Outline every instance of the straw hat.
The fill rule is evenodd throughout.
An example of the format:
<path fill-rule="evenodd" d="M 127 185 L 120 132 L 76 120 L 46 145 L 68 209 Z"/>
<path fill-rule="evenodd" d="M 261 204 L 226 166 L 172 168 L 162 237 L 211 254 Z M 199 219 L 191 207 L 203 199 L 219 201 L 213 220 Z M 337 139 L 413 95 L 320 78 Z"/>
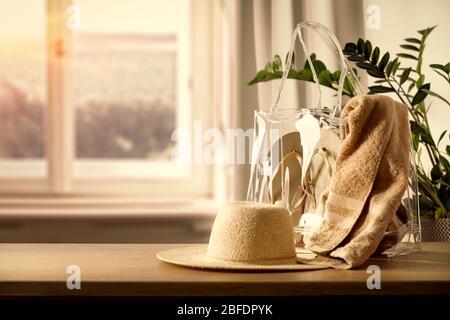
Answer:
<path fill-rule="evenodd" d="M 225 205 L 219 212 L 215 220 L 208 245 L 200 245 L 169 250 L 158 253 L 158 259 L 173 264 L 195 268 L 223 270 L 261 270 L 286 271 L 322 269 L 324 266 L 297 264 L 292 223 L 288 209 L 270 204 L 247 202 L 232 202 Z"/>

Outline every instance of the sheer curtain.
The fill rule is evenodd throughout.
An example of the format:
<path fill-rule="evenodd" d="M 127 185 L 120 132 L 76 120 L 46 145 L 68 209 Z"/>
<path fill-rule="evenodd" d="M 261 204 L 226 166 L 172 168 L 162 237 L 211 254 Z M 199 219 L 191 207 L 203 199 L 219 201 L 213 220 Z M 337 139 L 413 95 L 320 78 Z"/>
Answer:
<path fill-rule="evenodd" d="M 269 110 L 273 102 L 278 85 L 278 80 L 253 86 L 248 86 L 247 82 L 252 79 L 257 70 L 264 68 L 265 64 L 272 59 L 274 54 L 280 54 L 283 60 L 288 50 L 293 30 L 297 22 L 312 20 L 320 22 L 335 32 L 341 44 L 364 36 L 364 16 L 362 0 L 343 0 L 339 1 L 327 0 L 225 0 L 217 2 L 225 27 L 229 30 L 222 42 L 225 54 L 221 62 L 225 65 L 229 64 L 229 78 L 225 80 L 224 88 L 228 88 L 228 93 L 224 91 L 223 95 L 230 95 L 229 99 L 222 99 L 222 107 L 229 112 L 224 116 L 228 121 L 228 126 L 245 130 L 253 126 L 253 114 L 256 109 Z M 316 98 L 313 92 L 298 82 L 289 81 L 279 106 L 294 107 L 311 105 Z M 237 165 L 227 170 L 228 184 L 228 198 L 237 199 L 245 199 L 249 174 L 249 165 Z M 307 45 L 316 48 L 320 48 L 320 39 L 306 38 Z M 329 51 L 323 50 L 322 58 Z M 225 84 L 229 81 L 229 87 Z"/>
<path fill-rule="evenodd" d="M 255 51 L 257 68 L 260 69 L 264 67 L 265 63 L 271 60 L 274 54 L 280 54 L 283 60 L 288 51 L 292 33 L 297 23 L 303 21 L 316 21 L 322 23 L 335 33 L 342 45 L 349 41 L 354 41 L 360 37 L 364 37 L 364 19 L 363 2 L 358 0 L 343 0 L 339 1 L 327 0 L 253 0 L 254 30 L 255 48 L 259 48 Z M 298 83 L 290 82 L 282 96 L 280 106 L 294 107 L 301 106 L 310 106 L 316 98 L 314 94 Z M 258 85 L 258 102 L 262 109 L 270 108 L 276 93 L 278 83 L 272 82 Z M 305 35 L 307 45 L 320 54 L 320 59 L 334 62 L 331 54 L 318 37 L 309 37 Z M 299 47 L 296 47 L 296 53 L 302 53 Z"/>

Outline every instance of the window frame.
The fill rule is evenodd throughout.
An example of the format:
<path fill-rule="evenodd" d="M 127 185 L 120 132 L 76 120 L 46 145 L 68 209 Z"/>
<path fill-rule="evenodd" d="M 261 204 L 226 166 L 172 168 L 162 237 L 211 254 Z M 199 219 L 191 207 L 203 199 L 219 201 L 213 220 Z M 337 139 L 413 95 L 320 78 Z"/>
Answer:
<path fill-rule="evenodd" d="M 72 91 L 71 57 L 72 49 L 72 31 L 67 28 L 67 8 L 73 2 L 69 0 L 46 0 L 47 60 L 46 157 L 47 176 L 43 178 L 36 177 L 0 178 L 0 196 L 36 194 L 48 195 L 87 196 L 145 195 L 152 199 L 172 201 L 213 197 L 213 187 L 214 167 L 205 165 L 191 165 L 190 175 L 147 178 L 111 177 L 76 178 L 73 174 L 75 157 L 74 126 L 75 112 L 71 97 Z M 177 96 L 178 100 L 185 99 L 190 89 L 190 112 L 185 108 L 183 114 L 177 114 L 177 125 L 182 121 L 191 124 L 193 119 L 201 121 L 204 128 L 212 124 L 212 71 L 205 59 L 210 59 L 212 52 L 212 36 L 211 32 L 212 18 L 212 5 L 207 1 L 189 0 L 190 14 L 190 31 L 191 39 L 183 39 L 191 48 L 191 57 L 178 55 L 178 65 L 183 67 L 184 76 L 179 77 L 177 87 L 188 88 L 179 81 L 189 81 L 189 88 Z M 195 73 L 185 69 L 189 60 Z M 193 129 L 189 127 L 191 134 Z"/>

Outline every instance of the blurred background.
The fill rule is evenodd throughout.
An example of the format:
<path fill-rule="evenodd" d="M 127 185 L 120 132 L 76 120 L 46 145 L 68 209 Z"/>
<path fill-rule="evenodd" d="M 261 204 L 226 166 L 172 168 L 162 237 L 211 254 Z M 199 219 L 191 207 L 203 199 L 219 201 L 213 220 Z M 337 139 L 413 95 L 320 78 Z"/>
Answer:
<path fill-rule="evenodd" d="M 268 110 L 275 99 L 278 80 L 251 86 L 246 84 L 277 54 L 286 56 L 294 27 L 298 22 L 311 20 L 321 22 L 334 32 L 342 45 L 363 38 L 391 53 L 399 52 L 402 39 L 416 36 L 418 30 L 437 25 L 428 39 L 425 57 L 427 63 L 448 63 L 450 48 L 448 41 L 450 2 L 446 0 L 237 0 L 73 0 L 0 0 L 0 176 L 0 242 L 206 242 L 218 204 L 225 200 L 245 198 L 250 165 L 223 160 L 225 148 L 207 147 L 214 139 L 223 141 L 227 129 L 252 129 L 253 113 L 256 109 Z M 309 84 L 291 81 L 281 101 L 282 107 L 309 107 L 317 99 L 314 87 Z M 437 136 L 450 125 L 450 109 L 436 100 L 429 111 L 432 134 Z M 333 56 L 320 40 L 307 36 L 307 45 L 332 69 L 338 68 Z M 449 87 L 434 71 L 424 70 L 435 91 L 448 97 Z M 304 65 L 304 56 L 298 49 L 297 65 Z M 363 85 L 371 85 L 374 81 L 361 74 Z M 215 161 L 204 161 L 203 152 L 209 152 Z M 325 103 L 332 104 L 334 94 L 328 93 Z M 236 151 L 238 147 L 235 142 L 230 149 Z M 210 127 L 216 131 L 203 134 Z"/>

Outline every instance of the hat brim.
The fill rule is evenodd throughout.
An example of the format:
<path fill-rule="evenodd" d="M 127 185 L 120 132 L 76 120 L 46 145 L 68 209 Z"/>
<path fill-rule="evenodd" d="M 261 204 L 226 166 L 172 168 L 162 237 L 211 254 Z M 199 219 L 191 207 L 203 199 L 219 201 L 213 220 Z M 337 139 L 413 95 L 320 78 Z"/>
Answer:
<path fill-rule="evenodd" d="M 296 258 L 269 261 L 263 261 L 255 263 L 247 263 L 223 260 L 212 258 L 207 255 L 207 245 L 199 245 L 194 246 L 163 251 L 157 254 L 157 258 L 162 261 L 173 264 L 186 267 L 211 270 L 224 271 L 293 271 L 325 269 L 328 266 L 320 265 L 301 264 L 296 262 Z"/>

